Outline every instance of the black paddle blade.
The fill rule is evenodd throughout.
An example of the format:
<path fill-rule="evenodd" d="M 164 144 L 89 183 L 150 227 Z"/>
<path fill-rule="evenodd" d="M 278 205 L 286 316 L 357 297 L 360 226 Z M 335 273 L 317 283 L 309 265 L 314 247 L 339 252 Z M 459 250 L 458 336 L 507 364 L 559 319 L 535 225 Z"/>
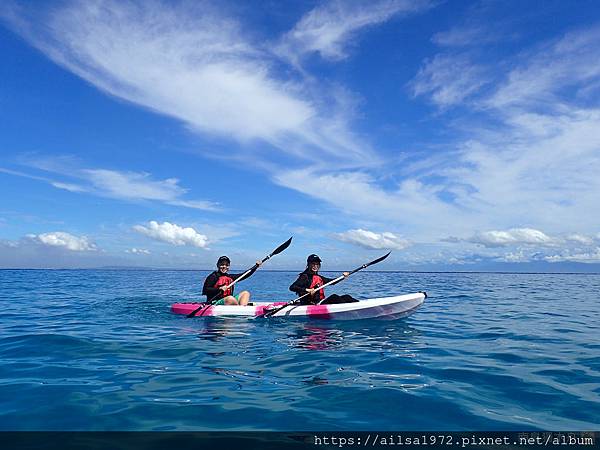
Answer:
<path fill-rule="evenodd" d="M 273 256 L 278 254 L 288 248 L 292 241 L 293 237 L 292 235 L 287 241 L 282 244 L 272 252 L 270 256 Z"/>
<path fill-rule="evenodd" d="M 379 263 L 380 262 L 387 258 L 391 253 L 391 251 L 389 252 L 383 256 L 366 264 L 366 266 L 368 266 Z"/>
<path fill-rule="evenodd" d="M 391 251 L 389 252 L 383 256 L 377 259 L 365 264 L 358 268 L 349 273 L 352 274 L 367 267 L 371 265 L 376 264 L 382 261 L 388 257 L 391 253 Z"/>

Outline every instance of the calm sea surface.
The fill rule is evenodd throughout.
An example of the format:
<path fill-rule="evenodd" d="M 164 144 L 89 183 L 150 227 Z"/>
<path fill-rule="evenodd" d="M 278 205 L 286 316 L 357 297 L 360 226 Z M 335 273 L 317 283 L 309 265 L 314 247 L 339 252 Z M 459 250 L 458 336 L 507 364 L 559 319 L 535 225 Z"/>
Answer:
<path fill-rule="evenodd" d="M 0 430 L 499 430 L 528 429 L 600 430 L 600 275 L 420 273 L 357 273 L 330 291 L 365 298 L 370 294 L 381 296 L 426 290 L 430 296 L 421 309 L 410 317 L 395 321 L 372 320 L 343 322 L 314 320 L 187 318 L 170 314 L 170 303 L 185 300 L 200 301 L 199 289 L 207 272 L 193 271 L 1 270 L 0 279 Z M 262 300 L 292 299 L 287 289 L 296 273 L 260 271 L 240 286 L 256 293 L 269 292 Z"/>

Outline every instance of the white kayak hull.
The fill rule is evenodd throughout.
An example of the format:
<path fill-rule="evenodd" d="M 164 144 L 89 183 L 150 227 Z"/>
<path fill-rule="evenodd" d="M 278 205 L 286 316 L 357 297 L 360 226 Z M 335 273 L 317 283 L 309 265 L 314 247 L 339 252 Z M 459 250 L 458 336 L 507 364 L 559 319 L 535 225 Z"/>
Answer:
<path fill-rule="evenodd" d="M 425 301 L 426 293 L 415 293 L 396 296 L 370 299 L 351 303 L 316 305 L 290 305 L 268 317 L 305 317 L 323 319 L 350 320 L 378 318 L 394 319 L 408 315 L 415 311 Z M 241 306 L 225 305 L 202 307 L 194 316 L 201 317 L 221 316 L 226 317 L 254 317 L 261 316 L 269 310 L 283 306 L 286 302 L 253 302 L 253 305 Z M 177 314 L 189 314 L 200 306 L 200 303 L 177 303 L 172 305 L 171 310 Z"/>

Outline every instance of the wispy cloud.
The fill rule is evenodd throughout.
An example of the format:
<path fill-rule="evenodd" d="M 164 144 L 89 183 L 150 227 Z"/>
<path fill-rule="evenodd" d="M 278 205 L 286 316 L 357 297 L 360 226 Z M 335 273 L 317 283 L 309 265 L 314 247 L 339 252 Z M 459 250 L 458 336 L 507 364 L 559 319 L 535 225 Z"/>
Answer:
<path fill-rule="evenodd" d="M 87 192 L 86 188 L 75 184 L 58 181 L 51 179 L 51 178 L 34 175 L 1 167 L 0 168 L 0 173 L 3 173 L 15 176 L 31 179 L 38 181 L 42 181 L 50 184 L 56 188 L 66 190 L 73 192 Z"/>
<path fill-rule="evenodd" d="M 594 237 L 575 233 L 576 234 L 571 234 L 567 236 L 566 236 L 565 240 L 571 242 L 584 245 L 592 245 L 595 241 Z"/>
<path fill-rule="evenodd" d="M 588 91 L 597 81 L 600 74 L 600 67 L 597 63 L 600 28 L 596 26 L 569 32 L 561 37 L 536 44 L 517 55 L 503 56 L 496 58 L 486 58 L 485 46 L 507 34 L 494 29 L 498 27 L 497 23 L 482 22 L 478 20 L 476 24 L 453 28 L 447 32 L 438 33 L 432 38 L 435 43 L 444 47 L 444 52 L 425 60 L 418 74 L 409 85 L 415 96 L 428 96 L 432 102 L 443 108 L 460 104 L 491 82 L 497 83 L 491 94 L 478 99 L 475 106 L 482 109 L 491 109 L 496 113 L 506 111 L 511 114 L 510 108 L 543 109 L 550 113 L 561 113 L 566 103 L 571 103 L 579 97 L 577 91 Z M 459 48 L 468 46 L 477 47 L 478 51 Z M 572 86 L 577 92 L 568 91 Z M 473 62 L 476 57 L 480 62 Z"/>
<path fill-rule="evenodd" d="M 158 241 L 166 242 L 178 246 L 192 246 L 200 248 L 206 248 L 209 241 L 207 236 L 199 233 L 194 228 L 188 227 L 182 227 L 178 225 L 167 222 L 159 223 L 155 221 L 150 221 L 146 226 L 142 225 L 135 225 L 132 230 Z"/>
<path fill-rule="evenodd" d="M 97 245 L 84 236 L 78 237 L 66 232 L 51 232 L 35 235 L 31 234 L 26 236 L 27 239 L 40 245 L 63 248 L 72 251 L 80 252 L 85 251 L 97 251 L 98 249 Z"/>
<path fill-rule="evenodd" d="M 535 261 L 560 262 L 564 261 L 594 263 L 599 261 L 598 254 L 600 242 L 600 236 L 587 235 L 576 233 L 557 235 L 549 235 L 539 230 L 527 228 L 487 231 L 479 232 L 470 237 L 463 239 L 453 237 L 442 240 L 445 242 L 457 244 L 465 242 L 482 246 L 489 251 L 486 256 L 496 261 L 507 262 L 530 262 Z"/>
<path fill-rule="evenodd" d="M 546 261 L 558 263 L 559 262 L 569 262 L 592 263 L 600 263 L 600 247 L 596 247 L 595 249 L 588 252 L 578 253 L 563 252 L 562 254 L 551 255 L 544 258 Z"/>
<path fill-rule="evenodd" d="M 480 232 L 465 241 L 478 244 L 488 247 L 496 247 L 520 245 L 527 244 L 541 246 L 552 246 L 556 245 L 556 240 L 548 236 L 541 231 L 529 228 L 517 228 L 504 231 L 490 231 Z"/>
<path fill-rule="evenodd" d="M 189 191 L 179 185 L 178 178 L 171 178 L 163 180 L 153 180 L 148 173 L 130 172 L 124 172 L 102 169 L 88 169 L 83 171 L 98 193 L 109 197 L 127 200 L 151 200 L 160 201 L 172 205 L 205 210 L 218 210 L 216 203 L 207 201 L 185 200 L 180 198 Z"/>
<path fill-rule="evenodd" d="M 466 54 L 458 55 L 438 54 L 430 60 L 426 61 L 414 79 L 409 83 L 409 87 L 415 97 L 427 95 L 433 103 L 442 108 L 459 104 L 479 91 L 489 80 L 486 68 L 472 62 Z"/>
<path fill-rule="evenodd" d="M 444 188 L 425 184 L 417 179 L 409 178 L 389 188 L 382 187 L 374 176 L 364 171 L 344 171 L 334 172 L 305 170 L 283 171 L 273 176 L 274 182 L 322 200 L 353 216 L 365 218 L 384 224 L 393 221 L 401 225 L 403 232 L 408 234 L 424 232 L 422 223 L 434 217 L 454 217 L 459 210 L 439 197 Z M 425 233 L 432 237 L 451 226 L 452 222 L 435 220 L 435 223 L 429 223 Z"/>
<path fill-rule="evenodd" d="M 236 139 L 246 144 L 259 139 L 296 158 L 319 160 L 313 156 L 314 149 L 343 161 L 357 163 L 375 155 L 367 146 L 355 144 L 358 138 L 351 130 L 344 112 L 335 95 L 330 94 L 330 86 L 322 87 L 295 77 L 286 77 L 274 68 L 283 62 L 265 44 L 255 42 L 238 23 L 206 3 L 165 4 L 157 1 L 138 2 L 106 0 L 93 2 L 69 1 L 63 6 L 36 12 L 24 7 L 5 10 L 4 18 L 16 31 L 51 59 L 107 93 L 180 120 L 191 129 L 204 134 Z M 408 2 L 383 2 L 382 5 L 407 4 Z M 392 11 L 409 6 L 385 6 Z M 249 151 L 246 145 L 237 148 L 239 152 Z"/>
<path fill-rule="evenodd" d="M 67 183 L 56 181 L 51 181 L 50 184 L 54 187 L 60 189 L 66 190 L 72 192 L 78 193 L 82 193 L 89 192 L 87 188 L 83 186 L 71 183 Z"/>
<path fill-rule="evenodd" d="M 152 253 L 149 250 L 145 249 L 136 248 L 133 248 L 125 250 L 125 253 L 133 254 L 138 255 L 148 255 Z"/>
<path fill-rule="evenodd" d="M 321 4 L 313 9 L 301 18 L 294 28 L 283 37 L 277 48 L 277 52 L 296 62 L 304 55 L 312 53 L 319 53 L 324 59 L 339 60 L 347 56 L 346 49 L 352 39 L 360 30 L 386 21 L 397 15 L 420 12 L 430 7 L 433 2 L 425 0 L 381 0 L 366 2 L 354 0 L 343 1 L 339 0 L 335 0 Z"/>
<path fill-rule="evenodd" d="M 600 42 L 600 27 L 596 26 L 588 29 L 570 32 L 561 38 L 541 45 L 522 55 L 522 60 L 508 75 L 507 79 L 486 103 L 487 106 L 495 108 L 518 107 L 538 107 L 542 106 L 552 112 L 561 112 L 565 102 L 572 102 L 577 98 L 564 89 L 569 87 L 582 88 L 590 83 L 597 81 L 600 76 L 600 65 L 598 61 L 598 57 Z"/>
<path fill-rule="evenodd" d="M 492 39 L 496 39 L 494 33 L 490 33 L 485 27 L 472 26 L 466 26 L 454 27 L 447 31 L 437 33 L 432 37 L 432 41 L 439 46 L 452 47 L 459 47 L 477 45 L 487 42 Z"/>
<path fill-rule="evenodd" d="M 448 48 L 459 47 L 479 47 L 492 43 L 504 42 L 514 40 L 519 36 L 519 28 L 523 19 L 519 12 L 507 15 L 503 10 L 506 6 L 501 3 L 487 2 L 474 2 L 460 6 L 466 6 L 465 13 L 454 21 L 449 29 L 435 33 L 432 37 L 432 42 L 439 46 Z"/>
<path fill-rule="evenodd" d="M 361 229 L 354 229 L 341 233 L 337 233 L 333 236 L 340 241 L 354 244 L 369 249 L 390 249 L 403 250 L 412 244 L 409 241 L 400 237 L 393 233 L 387 232 L 378 233 Z"/>
<path fill-rule="evenodd" d="M 467 118 L 455 123 L 458 131 L 465 135 L 465 139 L 449 145 L 445 152 L 438 154 L 439 161 L 419 174 L 409 174 L 396 184 L 382 182 L 368 172 L 292 171 L 276 175 L 275 182 L 321 199 L 355 215 L 381 219 L 380 225 L 385 227 L 385 220 L 397 220 L 401 231 L 422 242 L 427 236 L 441 238 L 444 226 L 463 238 L 475 230 L 525 228 L 543 229 L 553 233 L 590 233 L 597 229 L 597 199 L 600 192 L 600 138 L 600 108 L 591 99 L 583 106 L 573 91 L 598 82 L 600 78 L 597 62 L 600 58 L 600 27 L 594 32 L 588 29 L 570 33 L 559 40 L 535 47 L 545 49 L 540 55 L 529 60 L 519 58 L 498 67 L 509 67 L 509 71 L 495 76 L 506 81 L 488 85 L 484 91 L 477 92 L 477 98 L 462 103 L 478 115 L 473 121 Z M 518 102 L 496 101 L 518 91 L 511 80 L 529 79 L 533 85 L 539 77 L 542 89 L 535 86 L 521 96 Z M 539 109 L 540 102 L 550 96 L 561 99 L 551 109 Z M 448 105 L 465 98 L 460 94 L 446 96 L 440 103 Z M 583 63 L 576 63 L 565 48 L 585 56 Z M 546 71 L 554 72 L 556 66 L 562 76 L 547 76 Z"/>
<path fill-rule="evenodd" d="M 76 193 L 84 193 L 127 201 L 156 201 L 171 205 L 209 211 L 219 210 L 220 206 L 214 202 L 202 200 L 188 200 L 181 198 L 188 193 L 188 189 L 181 187 L 177 178 L 170 178 L 162 180 L 153 179 L 151 175 L 145 172 L 119 171 L 104 169 L 82 169 L 71 167 L 63 167 L 57 162 L 46 164 L 47 160 L 38 165 L 34 160 L 29 164 L 42 170 L 51 170 L 56 174 L 52 177 L 39 176 L 0 167 L 0 172 L 8 174 L 46 182 L 56 188 Z M 57 175 L 78 179 L 78 183 L 55 180 Z"/>

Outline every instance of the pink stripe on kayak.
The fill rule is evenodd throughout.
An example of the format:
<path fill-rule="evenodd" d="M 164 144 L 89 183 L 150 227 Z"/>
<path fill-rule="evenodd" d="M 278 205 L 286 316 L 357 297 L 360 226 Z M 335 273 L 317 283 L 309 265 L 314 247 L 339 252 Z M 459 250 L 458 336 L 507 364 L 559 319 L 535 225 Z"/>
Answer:
<path fill-rule="evenodd" d="M 310 305 L 308 306 L 307 307 L 307 314 L 309 317 L 325 319 L 330 319 L 331 317 L 329 310 L 327 305 Z"/>
<path fill-rule="evenodd" d="M 268 312 L 268 310 L 273 308 L 274 307 L 282 306 L 288 302 L 275 302 L 264 306 L 263 305 L 255 307 L 255 316 L 263 315 L 264 313 Z"/>
<path fill-rule="evenodd" d="M 205 310 L 206 309 L 202 309 L 195 314 L 194 317 L 200 316 L 201 315 L 203 317 L 208 316 L 212 316 L 213 314 L 213 312 L 214 306 L 207 306 L 209 307 Z"/>
<path fill-rule="evenodd" d="M 184 314 L 186 315 L 190 313 L 200 306 L 200 303 L 176 303 L 171 306 L 172 312 L 176 314 Z M 213 312 L 213 306 L 210 306 L 203 314 L 203 309 L 199 310 L 194 317 L 200 315 L 202 312 L 202 316 L 211 316 Z"/>

